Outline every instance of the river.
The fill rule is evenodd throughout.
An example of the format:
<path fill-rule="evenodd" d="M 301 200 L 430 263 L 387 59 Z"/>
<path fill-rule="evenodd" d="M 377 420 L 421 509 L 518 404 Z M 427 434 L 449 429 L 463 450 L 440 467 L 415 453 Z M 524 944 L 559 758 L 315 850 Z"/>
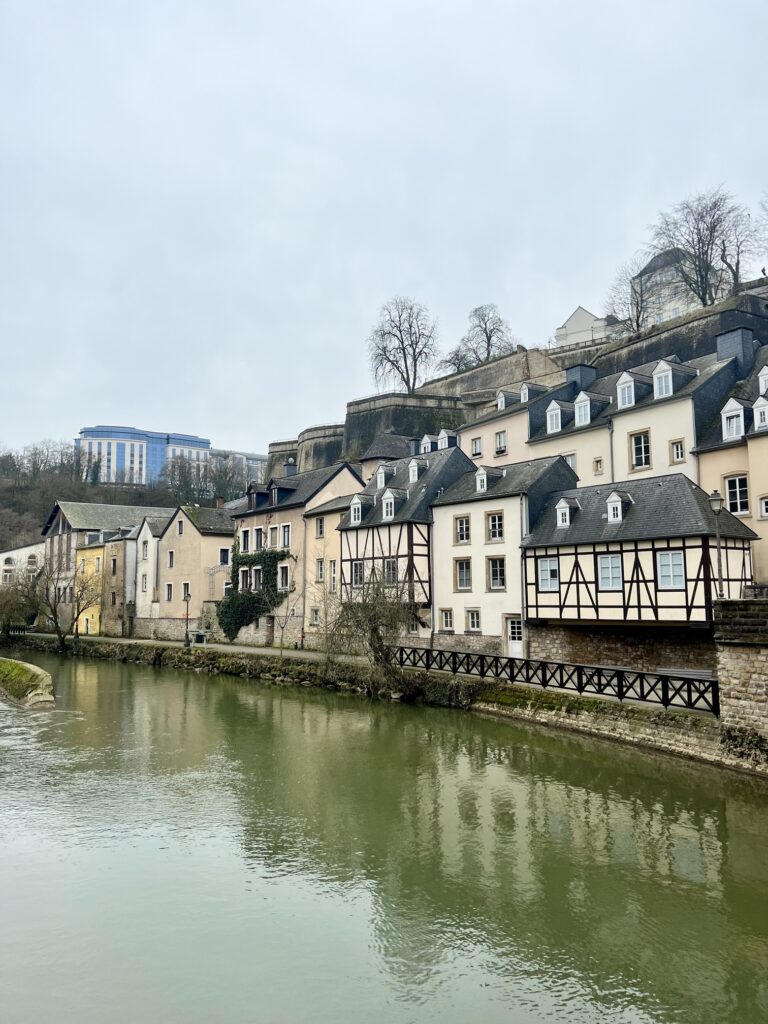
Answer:
<path fill-rule="evenodd" d="M 668 1022 L 762 1024 L 768 1019 L 768 785 L 760 780 L 552 730 L 502 723 L 448 710 L 370 703 L 357 697 L 129 665 L 26 655 L 54 675 L 58 710 L 31 714 L 0 703 L 0 1019 L 3 1024 L 247 1024 L 422 1022 Z"/>

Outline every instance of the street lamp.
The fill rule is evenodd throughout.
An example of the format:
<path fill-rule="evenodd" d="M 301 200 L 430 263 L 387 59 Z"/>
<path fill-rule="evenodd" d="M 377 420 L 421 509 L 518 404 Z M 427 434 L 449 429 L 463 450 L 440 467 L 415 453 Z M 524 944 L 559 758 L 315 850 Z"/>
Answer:
<path fill-rule="evenodd" d="M 190 647 L 189 624 L 189 603 L 191 598 L 191 594 L 189 588 L 185 588 L 183 599 L 186 607 L 185 622 L 185 628 L 184 647 Z"/>
<path fill-rule="evenodd" d="M 719 524 L 719 516 L 723 506 L 723 497 L 718 490 L 714 490 L 709 496 L 709 504 L 715 518 L 717 553 L 718 598 L 722 600 L 724 596 L 723 590 L 722 571 L 721 544 Z"/>

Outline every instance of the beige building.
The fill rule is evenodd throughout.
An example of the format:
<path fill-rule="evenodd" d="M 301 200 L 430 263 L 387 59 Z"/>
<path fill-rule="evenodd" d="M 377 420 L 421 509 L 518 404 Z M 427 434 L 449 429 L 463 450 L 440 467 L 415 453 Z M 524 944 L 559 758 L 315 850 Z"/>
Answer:
<path fill-rule="evenodd" d="M 267 646 L 280 641 L 289 645 L 303 645 L 307 635 L 308 598 L 315 600 L 317 559 L 321 557 L 328 563 L 323 570 L 330 572 L 335 539 L 317 536 L 318 520 L 310 515 L 314 509 L 350 494 L 361 486 L 362 481 L 349 463 L 338 463 L 332 466 L 303 473 L 295 473 L 293 464 L 286 464 L 287 476 L 273 477 L 266 485 L 248 487 L 248 508 L 234 514 L 236 587 L 241 590 L 260 590 L 265 586 L 264 571 L 269 565 L 259 557 L 264 552 L 280 552 L 282 556 L 276 567 L 276 584 L 280 602 L 270 613 L 259 618 L 254 624 L 242 628 L 237 640 Z M 329 543 L 327 555 L 317 552 Z"/>
<path fill-rule="evenodd" d="M 340 576 L 341 536 L 338 528 L 349 508 L 352 494 L 348 494 L 309 508 L 304 515 L 305 556 L 303 560 L 304 592 L 304 614 L 305 646 L 315 648 L 323 645 L 325 636 L 333 624 L 341 608 Z"/>
<path fill-rule="evenodd" d="M 489 467 L 506 465 L 530 457 L 526 448 L 529 435 L 529 417 L 532 411 L 534 425 L 538 424 L 542 414 L 541 403 L 545 396 L 567 394 L 567 390 L 560 387 L 551 390 L 543 386 L 531 383 L 524 383 L 510 388 L 501 389 L 497 393 L 495 410 L 461 426 L 458 431 L 458 445 L 464 453 L 478 465 Z"/>
<path fill-rule="evenodd" d="M 21 546 L 0 552 L 0 586 L 11 586 L 21 581 L 30 581 L 34 579 L 42 566 L 45 552 L 45 545 L 42 541 L 34 544 Z"/>
<path fill-rule="evenodd" d="M 159 618 L 149 620 L 152 635 L 160 638 L 183 639 L 188 625 L 190 633 L 209 632 L 214 625 L 215 603 L 223 599 L 229 579 L 233 536 L 232 512 L 225 508 L 202 508 L 198 506 L 180 506 L 170 517 L 158 543 L 158 568 Z M 147 626 L 145 621 L 137 624 L 137 632 L 145 635 Z"/>

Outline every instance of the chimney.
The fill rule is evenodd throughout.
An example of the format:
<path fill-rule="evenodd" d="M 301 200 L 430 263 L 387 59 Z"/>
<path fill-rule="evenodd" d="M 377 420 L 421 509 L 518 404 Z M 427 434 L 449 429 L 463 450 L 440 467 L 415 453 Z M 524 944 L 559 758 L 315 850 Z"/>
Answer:
<path fill-rule="evenodd" d="M 225 504 L 223 496 L 216 496 L 215 501 L 215 506 L 218 510 L 224 508 L 224 504 Z"/>
<path fill-rule="evenodd" d="M 745 378 L 750 372 L 754 364 L 755 346 L 752 331 L 746 328 L 740 328 L 717 335 L 717 361 L 724 361 L 735 356 L 737 363 L 737 374 L 740 379 Z"/>
<path fill-rule="evenodd" d="M 291 477 L 297 474 L 297 469 L 295 461 L 293 458 L 289 458 L 283 465 L 283 473 L 284 477 Z"/>
<path fill-rule="evenodd" d="M 587 390 L 592 383 L 596 380 L 598 375 L 597 371 L 594 367 L 584 364 L 577 364 L 566 369 L 566 383 L 571 383 L 576 384 L 579 390 Z"/>
<path fill-rule="evenodd" d="M 419 454 L 420 442 L 420 438 L 409 438 L 409 452 L 410 456 L 415 456 Z"/>

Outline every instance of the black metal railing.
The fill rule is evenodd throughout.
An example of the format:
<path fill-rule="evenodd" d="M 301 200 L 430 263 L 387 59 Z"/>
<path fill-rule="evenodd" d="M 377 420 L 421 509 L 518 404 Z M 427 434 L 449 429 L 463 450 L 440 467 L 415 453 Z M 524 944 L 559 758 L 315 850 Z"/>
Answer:
<path fill-rule="evenodd" d="M 21 635 L 25 634 L 28 630 L 27 625 L 23 624 L 11 624 L 8 628 L 8 633 L 11 635 Z"/>
<path fill-rule="evenodd" d="M 397 663 L 402 667 L 497 679 L 512 683 L 520 683 L 579 694 L 613 698 L 619 701 L 631 700 L 668 707 L 675 707 L 720 714 L 718 680 L 706 677 L 672 673 L 666 674 L 600 666 L 589 666 L 501 656 L 462 651 L 449 651 L 412 647 L 397 647 Z"/>

